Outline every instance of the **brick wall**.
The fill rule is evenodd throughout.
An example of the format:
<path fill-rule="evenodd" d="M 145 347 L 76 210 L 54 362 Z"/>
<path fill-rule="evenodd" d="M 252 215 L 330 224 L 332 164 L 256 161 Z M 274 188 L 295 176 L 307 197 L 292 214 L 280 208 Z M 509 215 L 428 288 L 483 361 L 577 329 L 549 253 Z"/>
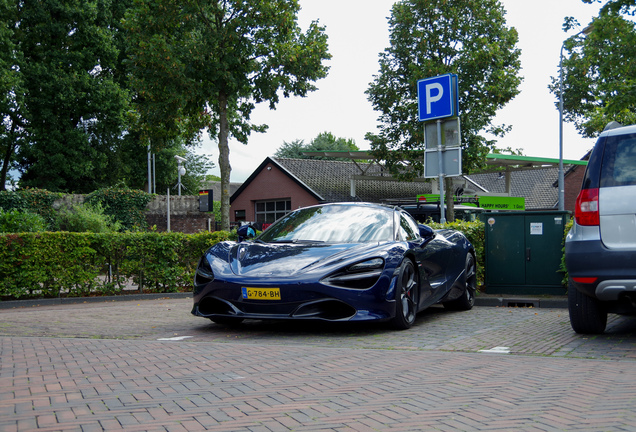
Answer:
<path fill-rule="evenodd" d="M 195 233 L 203 231 L 208 231 L 210 225 L 212 231 L 214 228 L 214 217 L 205 213 L 201 213 L 197 214 L 177 215 L 171 215 L 170 220 L 171 232 Z M 146 217 L 149 226 L 156 226 L 158 232 L 163 232 L 167 230 L 167 214 L 148 214 L 147 212 Z"/>
<path fill-rule="evenodd" d="M 574 212 L 575 208 L 576 199 L 580 191 L 583 178 L 586 166 L 574 166 L 567 174 L 564 180 L 564 209 L 569 211 Z"/>
<path fill-rule="evenodd" d="M 198 196 L 183 195 L 181 196 L 170 196 L 170 230 L 174 232 L 194 233 L 202 231 L 207 231 L 209 226 L 214 230 L 214 217 L 213 213 L 209 213 L 199 212 L 199 207 Z M 157 195 L 148 205 L 146 209 L 146 219 L 150 226 L 156 226 L 158 231 L 162 232 L 167 230 L 167 196 L 163 195 Z"/>

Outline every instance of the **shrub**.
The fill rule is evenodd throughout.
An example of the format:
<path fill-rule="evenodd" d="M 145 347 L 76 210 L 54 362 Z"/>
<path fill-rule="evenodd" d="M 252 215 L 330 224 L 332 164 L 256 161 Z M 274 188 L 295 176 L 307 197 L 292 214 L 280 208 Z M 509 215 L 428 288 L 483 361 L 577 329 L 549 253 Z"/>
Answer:
<path fill-rule="evenodd" d="M 455 229 L 462 232 L 472 244 L 474 246 L 475 250 L 477 265 L 477 276 L 479 285 L 483 286 L 485 279 L 485 230 L 484 223 L 480 221 L 469 222 L 465 221 L 460 221 L 448 222 L 444 224 L 429 221 L 426 224 L 435 229 L 448 228 Z"/>
<path fill-rule="evenodd" d="M 47 224 L 42 216 L 37 214 L 13 209 L 15 210 L 4 211 L 0 208 L 0 232 L 5 233 L 15 233 L 38 232 L 46 231 Z"/>
<path fill-rule="evenodd" d="M 103 206 L 104 213 L 112 217 L 121 224 L 121 229 L 128 231 L 138 231 L 147 229 L 147 224 L 144 213 L 145 208 L 152 199 L 152 195 L 142 191 L 122 188 L 103 188 L 88 195 L 85 200 L 85 203 L 94 206 L 99 205 Z"/>
<path fill-rule="evenodd" d="M 568 287 L 568 280 L 569 276 L 565 264 L 565 240 L 568 234 L 574 223 L 574 219 L 570 219 L 566 225 L 564 229 L 564 234 L 562 242 L 562 256 L 559 271 L 563 273 L 562 285 L 565 287 Z"/>
<path fill-rule="evenodd" d="M 122 225 L 111 216 L 105 214 L 102 205 L 98 203 L 93 205 L 89 204 L 75 205 L 70 209 L 60 211 L 59 216 L 59 223 L 60 229 L 64 231 L 75 232 L 109 233 L 121 230 Z"/>
<path fill-rule="evenodd" d="M 56 230 L 56 212 L 53 208 L 53 203 L 64 194 L 50 192 L 46 190 L 38 189 L 32 189 L 28 188 L 15 191 L 0 191 L 0 208 L 6 211 L 13 210 L 18 210 L 23 212 L 34 213 L 40 215 L 48 225 L 48 229 Z"/>

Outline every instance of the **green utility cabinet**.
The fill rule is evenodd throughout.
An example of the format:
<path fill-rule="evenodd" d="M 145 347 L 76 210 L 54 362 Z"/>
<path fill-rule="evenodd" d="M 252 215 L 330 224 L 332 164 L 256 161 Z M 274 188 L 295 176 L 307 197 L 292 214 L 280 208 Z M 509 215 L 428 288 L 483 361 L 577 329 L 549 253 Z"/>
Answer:
<path fill-rule="evenodd" d="M 566 294 L 566 290 L 562 285 L 563 274 L 559 272 L 562 254 L 562 243 L 565 226 L 569 220 L 569 213 L 561 211 L 547 211 L 545 212 L 501 212 L 485 213 L 480 216 L 485 225 L 485 284 L 487 293 L 560 295 Z"/>

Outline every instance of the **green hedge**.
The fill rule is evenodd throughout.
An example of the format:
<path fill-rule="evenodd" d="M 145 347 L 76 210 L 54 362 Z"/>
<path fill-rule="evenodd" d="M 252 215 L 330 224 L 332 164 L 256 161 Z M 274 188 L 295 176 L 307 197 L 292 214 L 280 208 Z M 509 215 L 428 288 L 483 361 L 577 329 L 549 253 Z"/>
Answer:
<path fill-rule="evenodd" d="M 560 267 L 559 271 L 563 274 L 562 284 L 564 287 L 568 287 L 568 280 L 569 276 L 565 264 L 565 240 L 574 223 L 573 217 L 566 225 L 564 229 L 564 233 L 562 241 L 562 255 Z"/>
<path fill-rule="evenodd" d="M 85 233 L 51 232 L 11 234 L 0 234 L 0 300 L 57 297 L 72 297 L 96 295 L 116 295 L 131 291 L 123 290 L 127 283 L 132 281 L 139 288 L 134 292 L 184 292 L 191 291 L 195 268 L 202 253 L 215 243 L 235 237 L 235 233 L 218 232 L 197 234 L 144 232 L 106 233 Z M 431 228 L 452 228 L 463 232 L 475 247 L 478 267 L 478 283 L 483 286 L 484 274 L 484 223 L 458 221 L 442 225 L 430 222 Z"/>
<path fill-rule="evenodd" d="M 426 224 L 435 229 L 446 228 L 451 228 L 462 232 L 474 246 L 475 250 L 477 265 L 477 272 L 478 286 L 483 286 L 485 279 L 485 230 L 484 223 L 480 221 L 466 222 L 468 221 L 456 221 L 443 224 L 432 222 Z"/>
<path fill-rule="evenodd" d="M 199 258 L 206 249 L 219 241 L 229 239 L 230 233 L 220 231 L 212 233 L 189 234 L 177 233 L 114 233 L 106 234 L 55 232 L 8 234 L 0 235 L 0 299 L 5 300 L 32 298 L 68 297 L 123 294 L 126 283 L 131 281 L 139 287 L 135 292 L 182 292 L 191 290 L 195 268 Z"/>

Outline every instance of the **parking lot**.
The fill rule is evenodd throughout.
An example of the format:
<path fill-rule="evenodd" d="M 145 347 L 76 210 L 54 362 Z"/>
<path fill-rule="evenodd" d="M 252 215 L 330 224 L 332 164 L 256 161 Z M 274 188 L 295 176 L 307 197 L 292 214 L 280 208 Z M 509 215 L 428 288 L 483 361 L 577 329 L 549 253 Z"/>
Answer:
<path fill-rule="evenodd" d="M 191 298 L 161 298 L 145 300 L 30 306 L 0 310 L 0 431 L 179 430 L 252 431 L 411 431 L 430 430 L 619 431 L 636 430 L 636 319 L 611 315 L 606 334 L 589 338 L 571 331 L 566 308 L 543 308 L 477 307 L 467 312 L 449 312 L 438 306 L 421 313 L 411 330 L 392 332 L 380 324 L 366 325 L 249 321 L 237 328 L 222 327 L 190 315 Z"/>

